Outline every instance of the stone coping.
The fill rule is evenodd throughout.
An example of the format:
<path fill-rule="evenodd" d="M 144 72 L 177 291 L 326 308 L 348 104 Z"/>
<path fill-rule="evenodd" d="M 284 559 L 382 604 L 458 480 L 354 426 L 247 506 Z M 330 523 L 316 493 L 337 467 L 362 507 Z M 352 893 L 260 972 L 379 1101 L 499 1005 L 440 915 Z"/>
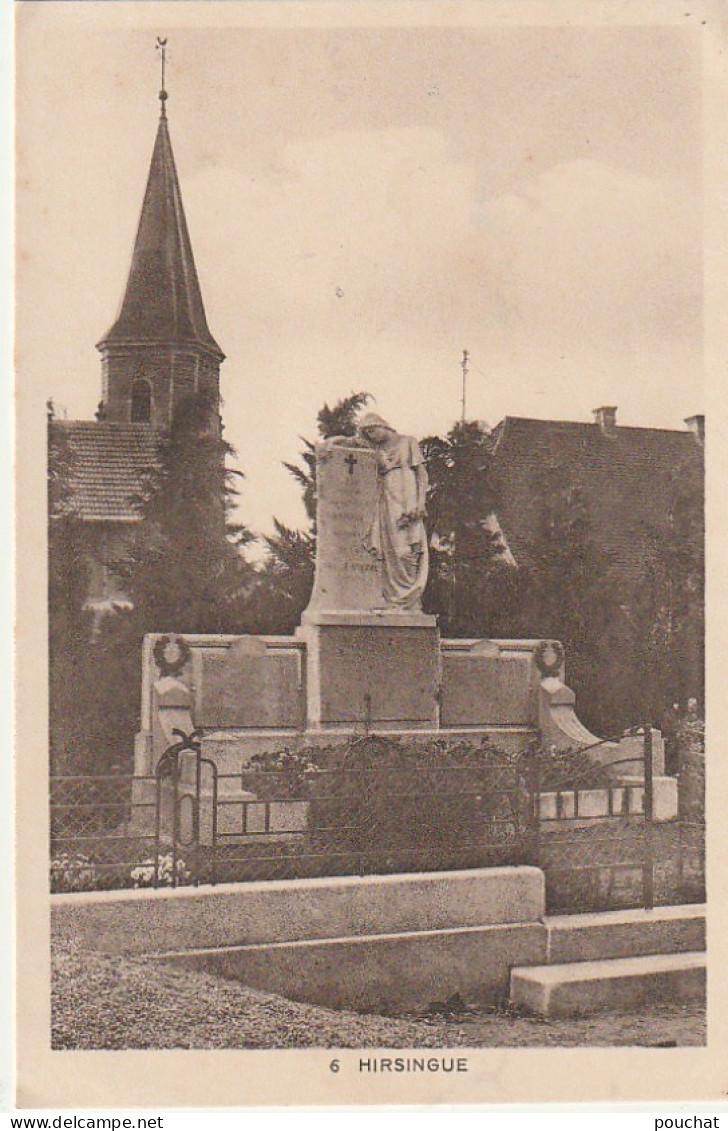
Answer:
<path fill-rule="evenodd" d="M 367 737 L 374 739 L 381 737 L 404 739 L 441 739 L 450 737 L 477 738 L 500 734 L 507 735 L 528 735 L 536 733 L 536 727 L 525 724 L 482 724 L 470 726 L 446 727 L 435 729 L 425 725 L 421 728 L 388 727 L 378 724 L 371 728 Z M 334 724 L 328 725 L 324 724 L 319 729 L 306 731 L 276 728 L 243 728 L 205 729 L 201 742 L 213 740 L 217 742 L 233 741 L 243 737 L 299 738 L 305 743 L 309 738 L 318 741 L 323 737 L 342 741 L 364 737 L 362 730 L 356 731 L 350 727 L 344 727 Z"/>
<path fill-rule="evenodd" d="M 437 627 L 438 616 L 428 614 L 400 612 L 384 609 L 360 610 L 340 610 L 334 611 L 318 609 L 313 609 L 302 614 L 301 628 L 330 626 L 351 627 L 423 628 L 432 630 Z"/>
<path fill-rule="evenodd" d="M 542 870 L 529 865 L 498 868 L 376 876 L 353 876 L 227 884 L 160 890 L 146 889 L 109 892 L 61 893 L 50 896 L 53 933 L 71 938 L 93 950 L 127 954 L 186 949 L 441 930 L 451 928 L 538 923 L 545 912 L 545 882 Z"/>
<path fill-rule="evenodd" d="M 338 891 L 348 888 L 401 889 L 403 883 L 460 883 L 464 881 L 494 881 L 513 878 L 515 873 L 543 883 L 543 874 L 540 869 L 529 865 L 520 865 L 437 872 L 411 873 L 397 873 L 381 875 L 321 877 L 284 880 L 257 881 L 188 887 L 149 889 L 125 889 L 72 893 L 52 893 L 51 905 L 84 901 L 101 904 L 121 901 L 146 902 L 161 899 L 170 901 L 200 898 L 205 898 L 214 893 L 237 894 L 288 892 L 314 892 L 335 887 Z"/>
<path fill-rule="evenodd" d="M 300 650 L 305 649 L 305 641 L 294 635 L 262 635 L 246 633 L 232 634 L 186 634 L 181 634 L 191 647 L 218 648 L 228 647 L 240 640 L 251 635 L 268 647 L 294 648 Z M 441 647 L 450 650 L 470 651 L 479 646 L 497 647 L 499 651 L 529 653 L 535 650 L 541 642 L 541 638 L 440 638 Z M 411 618 L 419 626 L 431 627 L 436 625 L 438 617 L 427 614 L 408 614 L 353 611 L 349 612 L 320 612 L 312 609 L 312 616 L 328 618 L 318 623 L 355 623 L 349 618 L 361 616 L 371 618 L 373 624 L 383 624 L 385 615 L 395 623 L 401 625 Z M 147 633 L 145 640 L 153 643 L 170 633 Z"/>

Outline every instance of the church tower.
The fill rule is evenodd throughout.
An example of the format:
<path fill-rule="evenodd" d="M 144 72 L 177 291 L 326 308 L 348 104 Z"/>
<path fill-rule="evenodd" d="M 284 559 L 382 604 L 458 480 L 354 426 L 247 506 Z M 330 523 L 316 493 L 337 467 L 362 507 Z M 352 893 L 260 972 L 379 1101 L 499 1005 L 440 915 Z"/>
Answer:
<path fill-rule="evenodd" d="M 219 423 L 219 369 L 224 356 L 208 327 L 183 206 L 168 128 L 163 70 L 160 118 L 126 288 L 117 320 L 97 345 L 102 355 L 102 401 L 99 418 L 117 424 L 149 424 L 157 428 L 167 429 L 179 404 L 190 394 L 203 394 L 209 399 L 214 425 Z"/>

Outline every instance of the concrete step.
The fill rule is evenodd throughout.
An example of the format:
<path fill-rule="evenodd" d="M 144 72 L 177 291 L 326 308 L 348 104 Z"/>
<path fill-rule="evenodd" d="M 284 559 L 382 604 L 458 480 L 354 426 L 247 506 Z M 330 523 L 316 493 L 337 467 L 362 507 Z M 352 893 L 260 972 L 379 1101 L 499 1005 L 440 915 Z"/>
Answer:
<path fill-rule="evenodd" d="M 706 909 L 704 903 L 659 907 L 649 911 L 643 909 L 568 915 L 547 915 L 544 920 L 548 933 L 548 964 L 558 964 L 653 954 L 672 954 L 703 950 L 705 946 L 705 917 Z"/>
<path fill-rule="evenodd" d="M 680 954 L 654 955 L 542 966 L 514 968 L 511 973 L 511 1003 L 530 1012 L 548 1017 L 571 1016 L 613 1009 L 631 1009 L 647 1001 L 666 1000 L 672 1002 L 703 1001 L 705 997 L 706 954 L 699 951 Z"/>

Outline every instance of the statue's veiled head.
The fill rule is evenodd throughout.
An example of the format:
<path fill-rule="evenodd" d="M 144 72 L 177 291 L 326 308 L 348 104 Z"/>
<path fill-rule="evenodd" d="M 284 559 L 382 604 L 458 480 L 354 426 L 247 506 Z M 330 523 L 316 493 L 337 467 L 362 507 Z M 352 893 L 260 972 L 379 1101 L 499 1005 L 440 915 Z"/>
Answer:
<path fill-rule="evenodd" d="M 382 417 L 378 414 L 370 412 L 365 414 L 359 422 L 358 427 L 360 434 L 367 440 L 377 445 L 385 441 L 388 435 L 396 434 L 396 430 Z"/>

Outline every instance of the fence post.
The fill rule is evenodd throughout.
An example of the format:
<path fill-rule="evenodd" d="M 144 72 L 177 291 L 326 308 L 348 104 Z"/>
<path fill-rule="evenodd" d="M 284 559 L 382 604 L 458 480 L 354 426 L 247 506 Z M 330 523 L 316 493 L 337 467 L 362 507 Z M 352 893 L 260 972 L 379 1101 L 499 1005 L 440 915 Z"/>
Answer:
<path fill-rule="evenodd" d="M 654 806 L 653 777 L 653 752 L 651 723 L 646 723 L 644 727 L 644 799 L 643 803 L 644 817 L 643 887 L 643 905 L 646 910 L 652 910 L 654 906 L 654 857 L 653 834 Z"/>
<path fill-rule="evenodd" d="M 180 772 L 179 749 L 175 752 L 174 765 L 173 806 L 172 837 L 172 887 L 176 889 L 177 883 L 177 863 L 179 831 L 180 822 L 179 817 L 179 776 Z"/>
<path fill-rule="evenodd" d="M 540 867 L 541 861 L 541 779 L 540 750 L 536 749 L 533 753 L 530 777 L 530 796 L 529 815 L 531 822 L 531 843 L 532 862 L 536 867 Z"/>
<path fill-rule="evenodd" d="M 364 737 L 368 738 L 371 733 L 372 725 L 372 699 L 371 695 L 368 691 L 364 696 Z"/>
<path fill-rule="evenodd" d="M 210 760 L 210 764 L 212 777 L 212 803 L 211 826 L 211 860 L 210 883 L 215 886 L 217 879 L 217 860 L 218 838 L 217 825 L 218 793 L 218 773 L 216 764 Z"/>
<path fill-rule="evenodd" d="M 359 751 L 360 791 L 359 803 L 357 808 L 359 823 L 359 854 L 358 869 L 359 875 L 365 875 L 367 870 L 368 850 L 368 841 L 370 833 L 370 792 L 371 788 L 368 744 L 364 743 Z"/>
<path fill-rule="evenodd" d="M 162 788 L 161 775 L 157 766 L 155 777 L 155 826 L 154 849 L 154 862 L 153 885 L 155 889 L 159 887 L 159 860 L 161 845 L 161 822 Z"/>

